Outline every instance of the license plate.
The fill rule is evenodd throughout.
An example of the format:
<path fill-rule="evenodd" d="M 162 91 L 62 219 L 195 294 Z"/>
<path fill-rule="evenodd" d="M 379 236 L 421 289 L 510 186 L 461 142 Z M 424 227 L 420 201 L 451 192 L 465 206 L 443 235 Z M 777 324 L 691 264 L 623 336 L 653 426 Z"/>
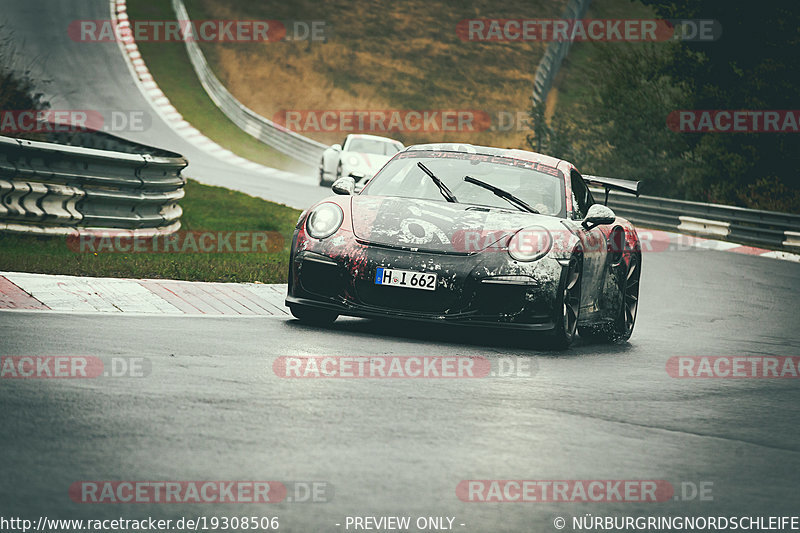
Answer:
<path fill-rule="evenodd" d="M 426 273 L 402 270 L 391 269 L 378 267 L 375 279 L 375 284 L 394 286 L 417 289 L 432 290 L 436 289 L 437 274 L 433 273 Z"/>

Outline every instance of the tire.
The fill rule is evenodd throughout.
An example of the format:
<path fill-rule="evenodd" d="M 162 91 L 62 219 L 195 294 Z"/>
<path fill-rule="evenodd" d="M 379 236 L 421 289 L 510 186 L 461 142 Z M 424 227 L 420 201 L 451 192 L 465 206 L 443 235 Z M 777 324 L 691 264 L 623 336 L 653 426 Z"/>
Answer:
<path fill-rule="evenodd" d="M 621 281 L 620 291 L 622 298 L 622 305 L 612 326 L 609 331 L 608 340 L 616 342 L 623 342 L 628 340 L 631 336 L 634 327 L 638 309 L 639 291 L 639 283 L 641 275 L 641 254 L 632 252 L 629 264 L 624 277 Z"/>
<path fill-rule="evenodd" d="M 557 311 L 554 329 L 548 339 L 548 346 L 554 349 L 561 350 L 567 349 L 573 342 L 577 334 L 577 326 L 580 310 L 581 290 L 583 259 L 582 254 L 578 253 L 572 256 L 559 287 L 559 292 L 555 307 Z"/>
<path fill-rule="evenodd" d="M 316 308 L 292 305 L 290 308 L 290 312 L 295 318 L 304 323 L 315 325 L 328 325 L 334 322 L 338 318 L 338 314 L 334 312 Z"/>
<path fill-rule="evenodd" d="M 326 179 L 325 181 L 324 164 L 324 157 L 323 159 L 320 163 L 319 172 L 319 185 L 322 186 L 326 186 L 327 184 Z"/>
<path fill-rule="evenodd" d="M 613 321 L 609 324 L 581 329 L 581 335 L 602 342 L 625 342 L 629 340 L 633 331 L 638 310 L 639 284 L 641 273 L 641 253 L 632 251 L 628 266 L 619 282 L 620 300 L 621 304 Z"/>

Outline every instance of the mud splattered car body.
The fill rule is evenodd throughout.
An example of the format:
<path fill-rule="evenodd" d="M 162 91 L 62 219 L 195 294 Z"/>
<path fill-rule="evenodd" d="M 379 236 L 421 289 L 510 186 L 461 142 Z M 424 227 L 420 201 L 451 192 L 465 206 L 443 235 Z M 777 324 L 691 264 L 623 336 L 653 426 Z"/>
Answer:
<path fill-rule="evenodd" d="M 585 180 L 570 163 L 537 153 L 459 144 L 413 145 L 395 155 L 358 196 L 346 182 L 333 185 L 340 194 L 324 200 L 303 213 L 298 221 L 292 243 L 286 304 L 299 319 L 327 323 L 340 315 L 410 319 L 546 331 L 558 347 L 570 345 L 579 327 L 582 333 L 628 339 L 635 320 L 641 259 L 639 242 L 633 225 L 594 200 Z M 597 185 L 638 193 L 638 182 L 591 178 Z"/>

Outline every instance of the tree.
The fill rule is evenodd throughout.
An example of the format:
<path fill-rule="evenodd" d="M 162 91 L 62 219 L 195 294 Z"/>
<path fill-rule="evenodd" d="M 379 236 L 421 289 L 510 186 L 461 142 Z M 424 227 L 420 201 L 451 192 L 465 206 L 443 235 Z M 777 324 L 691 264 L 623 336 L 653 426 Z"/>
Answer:
<path fill-rule="evenodd" d="M 687 86 L 691 106 L 695 109 L 796 110 L 800 95 L 800 84 L 796 83 L 796 61 L 800 30 L 800 11 L 787 2 L 745 2 L 738 0 L 642 0 L 644 4 L 651 6 L 660 17 L 714 19 L 721 25 L 722 35 L 718 40 L 707 42 L 682 42 L 667 72 L 677 81 Z M 708 133 L 687 135 L 687 140 L 697 163 L 689 168 L 686 177 L 691 194 L 707 200 L 755 207 L 767 203 L 774 209 L 800 211 L 800 180 L 797 175 L 800 164 L 800 133 Z"/>

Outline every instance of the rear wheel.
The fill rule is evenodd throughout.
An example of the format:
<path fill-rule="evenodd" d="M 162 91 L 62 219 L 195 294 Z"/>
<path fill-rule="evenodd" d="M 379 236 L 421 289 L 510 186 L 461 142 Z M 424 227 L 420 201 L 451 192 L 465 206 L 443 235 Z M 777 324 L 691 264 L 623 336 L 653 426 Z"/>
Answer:
<path fill-rule="evenodd" d="M 559 290 L 559 296 L 555 306 L 559 311 L 556 318 L 556 326 L 549 339 L 549 345 L 556 349 L 567 349 L 572 343 L 576 335 L 580 309 L 582 272 L 583 260 L 582 255 L 576 254 L 571 258 Z"/>
<path fill-rule="evenodd" d="M 615 342 L 625 342 L 631 337 L 637 316 L 639 296 L 639 285 L 641 274 L 641 257 L 639 253 L 631 253 L 627 269 L 619 282 L 619 298 L 620 306 L 612 323 L 599 326 L 591 326 L 581 329 L 581 335 L 600 341 Z"/>
<path fill-rule="evenodd" d="M 306 323 L 316 325 L 327 325 L 333 323 L 338 318 L 338 314 L 334 312 L 310 307 L 291 305 L 290 310 L 291 314 L 300 321 Z"/>
<path fill-rule="evenodd" d="M 630 337 L 634 327 L 638 309 L 639 293 L 639 284 L 641 273 L 641 259 L 639 254 L 635 253 L 631 255 L 625 278 L 621 284 L 622 300 L 622 305 L 619 313 L 614 323 L 613 332 L 611 336 L 611 340 L 627 341 Z"/>

